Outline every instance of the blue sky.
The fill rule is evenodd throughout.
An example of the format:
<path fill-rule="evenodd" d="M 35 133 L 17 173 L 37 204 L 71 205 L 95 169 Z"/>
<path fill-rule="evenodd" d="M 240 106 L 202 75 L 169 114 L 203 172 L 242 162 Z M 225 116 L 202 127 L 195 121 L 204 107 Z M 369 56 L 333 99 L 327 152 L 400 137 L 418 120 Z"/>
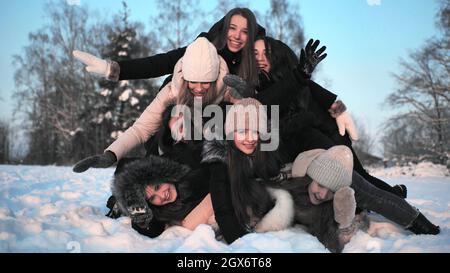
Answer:
<path fill-rule="evenodd" d="M 393 113 L 385 107 L 381 107 L 385 97 L 397 87 L 390 73 L 399 71 L 398 59 L 407 57 L 409 52 L 423 45 L 428 38 L 437 34 L 434 18 L 439 5 L 436 0 L 299 0 L 290 2 L 298 5 L 304 26 L 306 39 L 313 38 L 320 39 L 327 48 L 328 56 L 323 63 L 317 76 L 317 81 L 335 93 L 346 103 L 352 114 L 362 122 L 372 135 L 377 135 L 382 122 Z M 0 0 L 1 7 L 0 24 L 0 36 L 3 40 L 0 44 L 0 114 L 3 120 L 11 120 L 13 103 L 11 97 L 14 87 L 12 55 L 20 53 L 23 47 L 27 45 L 28 33 L 37 30 L 47 22 L 44 16 L 44 4 L 47 0 Z M 156 9 L 156 1 L 128 0 L 132 20 L 138 20 L 148 25 L 150 16 Z M 121 0 L 78 0 L 81 4 L 99 12 L 100 16 L 105 17 L 113 14 L 121 9 Z M 269 0 L 248 1 L 250 9 L 265 11 L 269 5 Z M 202 7 L 209 12 L 216 4 L 216 1 L 200 0 Z"/>

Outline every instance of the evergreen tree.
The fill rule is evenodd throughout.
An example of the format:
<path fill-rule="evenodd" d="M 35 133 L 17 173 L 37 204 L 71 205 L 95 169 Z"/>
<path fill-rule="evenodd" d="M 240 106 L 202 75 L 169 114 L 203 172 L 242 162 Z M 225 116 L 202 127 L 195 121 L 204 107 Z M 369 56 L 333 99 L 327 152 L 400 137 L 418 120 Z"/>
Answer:
<path fill-rule="evenodd" d="M 104 142 L 97 147 L 104 147 L 113 141 L 123 132 L 132 125 L 153 99 L 157 91 L 157 88 L 153 80 L 140 80 L 113 82 L 103 79 L 99 81 L 100 90 L 99 94 L 102 98 L 94 109 L 96 116 L 91 120 Z M 154 54 L 151 49 L 152 41 L 149 36 L 143 35 L 143 26 L 139 23 L 129 23 L 129 11 L 125 2 L 123 2 L 123 9 L 119 15 L 114 18 L 113 23 L 108 25 L 107 30 L 108 45 L 101 52 L 102 58 L 120 61 L 149 56 Z"/>

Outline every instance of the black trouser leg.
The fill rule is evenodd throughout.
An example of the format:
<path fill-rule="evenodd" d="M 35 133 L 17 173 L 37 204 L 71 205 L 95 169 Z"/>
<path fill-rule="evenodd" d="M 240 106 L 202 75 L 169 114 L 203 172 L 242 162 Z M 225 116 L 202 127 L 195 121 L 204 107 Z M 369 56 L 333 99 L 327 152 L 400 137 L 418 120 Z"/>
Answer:
<path fill-rule="evenodd" d="M 358 207 L 376 212 L 390 220 L 404 227 L 408 227 L 417 217 L 419 215 L 419 211 L 397 195 L 391 193 L 380 189 L 371 184 L 356 172 L 353 172 L 351 187 L 355 190 L 355 198 Z"/>
<path fill-rule="evenodd" d="M 335 145 L 345 145 L 351 149 L 353 154 L 354 162 L 354 170 L 364 178 L 370 183 L 378 188 L 392 193 L 397 194 L 393 187 L 389 184 L 384 181 L 377 178 L 369 174 L 364 168 L 361 162 L 355 152 L 352 146 L 352 143 L 350 139 L 347 134 L 343 136 L 338 135 L 333 138 L 334 140 Z"/>

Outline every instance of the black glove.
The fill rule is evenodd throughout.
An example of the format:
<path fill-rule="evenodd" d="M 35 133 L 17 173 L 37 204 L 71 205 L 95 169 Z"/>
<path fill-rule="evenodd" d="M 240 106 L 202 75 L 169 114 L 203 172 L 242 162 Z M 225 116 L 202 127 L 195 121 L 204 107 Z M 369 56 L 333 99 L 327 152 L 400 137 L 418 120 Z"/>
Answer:
<path fill-rule="evenodd" d="M 76 163 L 74 167 L 73 166 L 73 171 L 79 173 L 83 172 L 92 167 L 95 168 L 106 168 L 111 166 L 117 161 L 117 157 L 114 153 L 110 151 L 106 151 L 104 154 L 96 155 L 86 158 Z"/>
<path fill-rule="evenodd" d="M 127 207 L 128 212 L 130 215 L 130 219 L 131 217 L 132 224 L 138 225 L 139 227 L 143 228 L 147 227 L 150 223 L 153 217 L 153 214 L 151 209 L 145 204 L 144 206 L 131 206 Z"/>
<path fill-rule="evenodd" d="M 239 99 L 245 98 L 252 97 L 254 93 L 254 88 L 250 85 L 244 80 L 238 76 L 230 74 L 227 74 L 224 78 L 223 80 L 226 85 L 230 87 L 231 94 L 234 98 Z"/>
<path fill-rule="evenodd" d="M 320 42 L 319 40 L 314 41 L 313 39 L 310 39 L 307 44 L 305 48 L 301 50 L 300 60 L 297 67 L 298 71 L 302 73 L 302 74 L 306 79 L 310 79 L 312 74 L 316 67 L 322 60 L 326 58 L 327 54 L 326 53 L 322 55 L 322 53 L 326 50 L 326 46 L 321 47 L 320 49 L 316 51 L 317 47 L 319 46 Z"/>

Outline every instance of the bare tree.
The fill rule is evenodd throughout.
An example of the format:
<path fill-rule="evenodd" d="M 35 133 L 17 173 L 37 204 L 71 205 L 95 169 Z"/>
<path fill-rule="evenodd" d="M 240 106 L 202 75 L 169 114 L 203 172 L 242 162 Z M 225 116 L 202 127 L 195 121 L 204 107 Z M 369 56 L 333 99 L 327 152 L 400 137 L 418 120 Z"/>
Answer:
<path fill-rule="evenodd" d="M 87 30 L 88 13 L 86 9 L 76 6 L 67 5 L 64 0 L 57 3 L 48 3 L 45 11 L 53 24 L 29 35 L 29 44 L 21 55 L 14 56 L 14 63 L 16 67 L 15 77 L 16 87 L 15 95 L 17 103 L 16 112 L 24 113 L 24 123 L 28 125 L 30 142 L 28 161 L 32 163 L 48 164 L 65 162 L 73 160 L 73 153 L 85 147 L 73 147 L 73 141 L 79 132 L 83 131 L 85 123 L 80 117 L 83 112 L 89 113 L 88 107 L 94 102 L 93 90 L 95 89 L 95 80 L 86 73 L 74 59 L 71 52 L 75 49 L 82 49 L 94 52 L 92 40 L 97 36 Z M 88 147 L 90 139 L 86 139 L 84 146 Z"/>
<path fill-rule="evenodd" d="M 10 129 L 8 124 L 4 121 L 0 121 L 0 164 L 4 164 L 9 162 L 10 158 Z"/>
<path fill-rule="evenodd" d="M 299 53 L 304 44 L 304 30 L 302 24 L 302 18 L 298 12 L 299 8 L 297 5 L 292 5 L 286 0 L 270 0 L 270 9 L 266 12 L 265 21 L 266 31 L 268 35 L 273 37 L 282 41 L 292 48 L 295 52 Z"/>
<path fill-rule="evenodd" d="M 162 0 L 157 3 L 159 12 L 155 17 L 151 18 L 151 23 L 157 31 L 155 34 L 159 37 L 160 43 L 160 50 L 166 51 L 178 48 L 184 46 L 193 41 L 197 34 L 194 32 L 198 26 L 204 23 L 203 19 L 204 17 L 203 11 L 200 9 L 199 0 Z"/>
<path fill-rule="evenodd" d="M 212 22 L 215 22 L 219 20 L 223 17 L 232 9 L 238 7 L 245 7 L 249 4 L 244 2 L 246 1 L 234 0 L 218 0 L 217 3 L 216 7 L 209 13 L 213 15 Z"/>
<path fill-rule="evenodd" d="M 378 162 L 376 160 L 382 160 L 374 155 L 373 154 L 375 146 L 375 139 L 373 135 L 371 135 L 367 128 L 361 120 L 355 118 L 355 125 L 358 130 L 359 137 L 358 141 L 353 142 L 353 147 L 358 157 L 364 165 L 370 165 Z"/>
<path fill-rule="evenodd" d="M 444 5 L 439 13 L 441 17 L 439 21 L 444 34 L 442 38 L 433 38 L 428 40 L 424 47 L 410 54 L 408 61 L 401 60 L 402 73 L 393 75 L 399 86 L 397 90 L 389 95 L 385 102 L 391 107 L 405 110 L 388 120 L 386 141 L 392 140 L 394 143 L 385 142 L 387 152 L 395 156 L 400 156 L 404 155 L 420 157 L 425 155 L 436 159 L 443 164 L 450 155 L 450 141 L 448 137 L 450 133 L 450 74 L 449 17 L 449 1 L 443 1 Z M 410 152 L 406 152 L 403 148 L 396 148 L 391 145 L 395 143 L 402 146 L 397 140 L 402 137 L 398 132 L 404 132 L 403 141 L 408 141 Z"/>

